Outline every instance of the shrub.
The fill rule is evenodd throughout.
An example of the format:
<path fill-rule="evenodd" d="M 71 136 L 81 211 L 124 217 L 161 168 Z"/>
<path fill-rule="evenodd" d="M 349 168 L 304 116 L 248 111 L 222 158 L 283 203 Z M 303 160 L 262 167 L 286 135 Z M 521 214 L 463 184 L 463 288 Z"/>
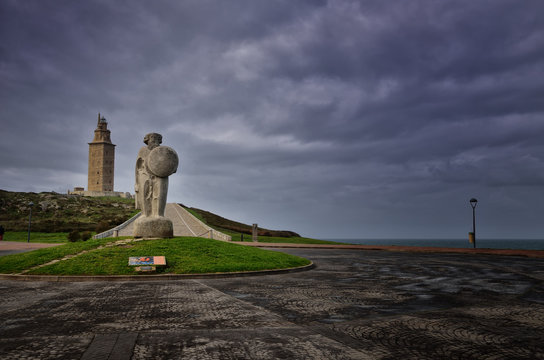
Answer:
<path fill-rule="evenodd" d="M 81 239 L 81 236 L 79 232 L 80 231 L 74 230 L 68 234 L 68 240 L 71 242 L 75 242 Z"/>
<path fill-rule="evenodd" d="M 118 216 L 113 219 L 113 224 L 111 221 L 110 223 L 111 225 L 116 226 L 122 224 L 127 219 L 123 216 Z"/>
<path fill-rule="evenodd" d="M 110 229 L 111 227 L 111 226 L 108 221 L 103 220 L 99 222 L 98 223 L 95 230 L 97 234 L 101 233 Z"/>
<path fill-rule="evenodd" d="M 90 231 L 85 231 L 81 233 L 81 239 L 84 241 L 86 241 L 91 238 L 92 235 Z"/>

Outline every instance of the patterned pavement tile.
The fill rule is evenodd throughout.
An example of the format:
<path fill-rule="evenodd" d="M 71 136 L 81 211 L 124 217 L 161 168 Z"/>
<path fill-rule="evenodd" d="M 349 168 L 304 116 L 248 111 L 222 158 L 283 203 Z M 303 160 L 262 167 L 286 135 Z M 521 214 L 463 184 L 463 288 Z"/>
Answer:
<path fill-rule="evenodd" d="M 148 282 L 125 282 L 63 283 L 0 281 L 0 354 L 3 359 L 167 359 L 183 357 L 189 359 L 430 359 L 544 359 L 544 345 L 541 340 L 544 329 L 544 264 L 541 260 L 510 256 L 392 253 L 387 252 L 310 249 L 289 249 L 284 251 L 312 259 L 317 267 L 313 270 L 296 273 L 248 277 Z"/>

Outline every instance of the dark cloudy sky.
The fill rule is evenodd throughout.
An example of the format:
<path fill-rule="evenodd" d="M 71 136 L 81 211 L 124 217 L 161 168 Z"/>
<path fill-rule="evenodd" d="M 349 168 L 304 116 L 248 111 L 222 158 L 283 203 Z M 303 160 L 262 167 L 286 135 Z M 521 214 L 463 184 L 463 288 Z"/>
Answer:
<path fill-rule="evenodd" d="M 80 1 L 4 0 L 0 1 L 0 188 L 12 191 L 64 191 L 75 186 L 87 186 L 88 142 L 92 140 L 98 111 L 107 118 L 116 148 L 115 189 L 133 192 L 133 169 L 136 155 L 146 132 L 161 132 L 164 144 L 173 147 L 180 156 L 181 170 L 170 178 L 169 201 L 206 209 L 232 219 L 276 229 L 288 229 L 317 238 L 465 238 L 473 225 L 469 199 L 476 196 L 479 238 L 544 238 L 544 4 L 541 0 L 393 1 L 196 0 L 176 1 Z"/>

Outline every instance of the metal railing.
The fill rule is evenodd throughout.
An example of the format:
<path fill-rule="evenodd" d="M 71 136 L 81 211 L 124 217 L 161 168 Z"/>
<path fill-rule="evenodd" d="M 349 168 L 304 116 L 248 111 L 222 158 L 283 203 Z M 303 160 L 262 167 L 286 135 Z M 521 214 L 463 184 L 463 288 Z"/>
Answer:
<path fill-rule="evenodd" d="M 204 233 L 200 235 L 195 236 L 198 237 L 213 239 L 225 241 L 231 241 L 232 237 L 216 230 L 211 228 L 209 230 Z"/>
<path fill-rule="evenodd" d="M 182 205 L 176 204 L 179 206 L 185 211 L 185 213 L 189 215 L 192 219 L 198 223 L 207 230 L 207 231 L 201 234 L 202 235 L 198 235 L 195 237 L 200 237 L 213 239 L 225 241 L 231 241 L 232 237 L 219 231 L 212 228 L 199 219 L 186 209 L 181 206 Z"/>
<path fill-rule="evenodd" d="M 141 214 L 141 212 L 135 215 L 123 223 L 111 229 L 93 236 L 93 239 L 99 239 L 108 237 L 112 237 L 115 231 L 119 231 L 127 226 L 138 218 Z"/>

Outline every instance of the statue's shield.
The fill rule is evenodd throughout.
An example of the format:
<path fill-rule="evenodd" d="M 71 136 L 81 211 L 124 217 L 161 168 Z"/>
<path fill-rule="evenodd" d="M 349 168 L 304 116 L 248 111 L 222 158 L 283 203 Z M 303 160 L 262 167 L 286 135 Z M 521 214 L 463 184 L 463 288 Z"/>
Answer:
<path fill-rule="evenodd" d="M 167 177 L 177 171 L 179 160 L 178 156 L 175 150 L 167 146 L 159 146 L 150 151 L 147 160 L 147 167 L 151 173 L 159 177 Z"/>

